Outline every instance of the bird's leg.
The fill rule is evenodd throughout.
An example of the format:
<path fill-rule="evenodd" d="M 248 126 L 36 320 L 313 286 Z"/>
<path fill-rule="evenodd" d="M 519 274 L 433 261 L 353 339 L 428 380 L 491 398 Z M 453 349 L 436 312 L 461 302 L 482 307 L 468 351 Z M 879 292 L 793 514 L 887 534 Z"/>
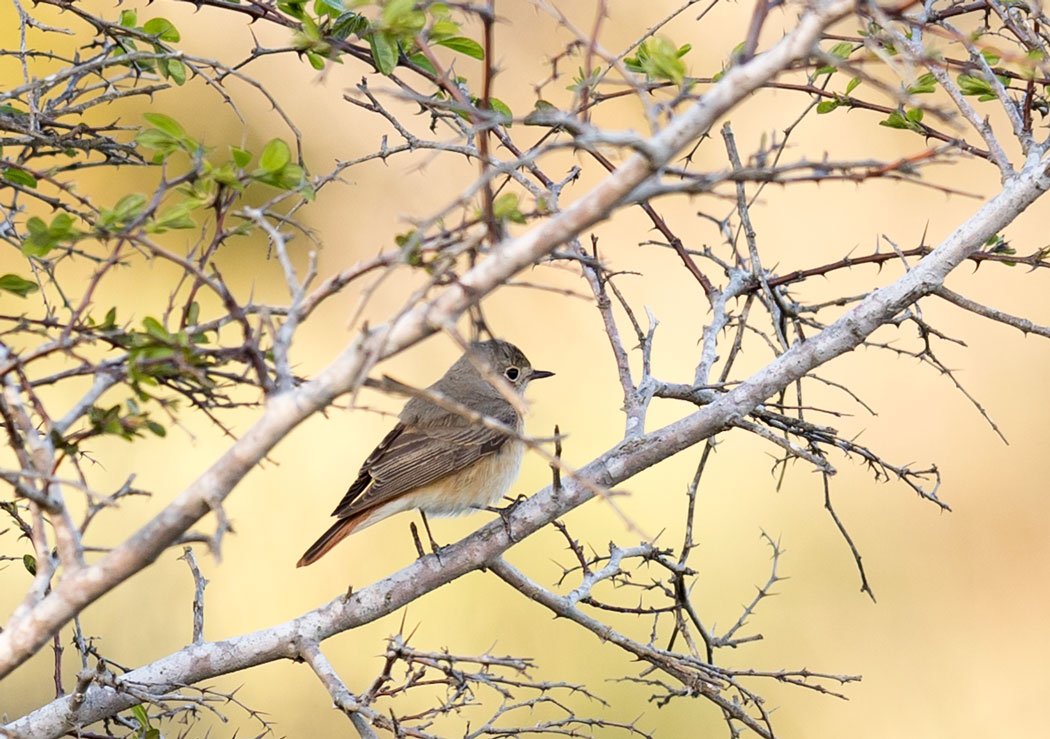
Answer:
<path fill-rule="evenodd" d="M 482 509 L 499 515 L 503 523 L 506 532 L 509 539 L 513 542 L 517 541 L 512 532 L 510 518 L 513 512 L 523 501 L 528 498 L 524 495 L 519 495 L 512 500 L 508 497 L 504 499 L 512 501 L 508 505 L 502 508 L 487 506 Z"/>
<path fill-rule="evenodd" d="M 410 522 L 410 530 L 418 556 L 420 559 L 424 557 L 425 553 L 419 536 L 417 527 L 414 522 Z"/>
<path fill-rule="evenodd" d="M 427 533 L 431 549 L 440 564 L 441 564 L 440 550 L 444 548 L 436 543 L 429 528 L 428 520 L 423 509 L 418 509 L 425 529 Z"/>

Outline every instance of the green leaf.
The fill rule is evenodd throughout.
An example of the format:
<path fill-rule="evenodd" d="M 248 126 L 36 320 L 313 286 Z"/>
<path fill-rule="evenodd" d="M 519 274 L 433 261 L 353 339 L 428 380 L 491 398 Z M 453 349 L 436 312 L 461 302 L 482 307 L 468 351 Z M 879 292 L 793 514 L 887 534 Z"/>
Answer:
<path fill-rule="evenodd" d="M 845 93 L 847 96 L 860 84 L 862 80 L 858 77 L 853 77 L 846 86 Z"/>
<path fill-rule="evenodd" d="M 436 70 L 432 64 L 422 52 L 417 52 L 409 56 L 409 60 L 416 65 L 432 74 L 436 74 Z"/>
<path fill-rule="evenodd" d="M 932 73 L 927 72 L 916 79 L 912 84 L 908 86 L 906 90 L 908 94 L 922 94 L 934 92 L 936 87 L 936 79 Z"/>
<path fill-rule="evenodd" d="M 37 571 L 35 557 L 31 554 L 28 553 L 23 555 L 22 559 L 24 567 L 28 571 L 30 575 L 35 576 Z"/>
<path fill-rule="evenodd" d="M 295 48 L 301 49 L 312 48 L 319 43 L 323 44 L 320 28 L 313 19 L 308 16 L 302 19 L 302 26 L 298 36 L 298 43 L 294 43 Z"/>
<path fill-rule="evenodd" d="M 915 108 L 910 110 L 906 114 L 906 118 L 910 121 L 917 123 L 921 122 L 924 116 L 924 111 L 919 108 Z"/>
<path fill-rule="evenodd" d="M 26 223 L 26 228 L 29 234 L 24 240 L 21 247 L 22 252 L 27 256 L 34 257 L 43 257 L 52 249 L 63 241 L 74 241 L 81 233 L 73 227 L 73 219 L 68 213 L 60 213 L 53 218 L 50 225 L 46 224 L 43 220 L 36 216 L 30 217 Z"/>
<path fill-rule="evenodd" d="M 184 84 L 187 77 L 185 65 L 180 61 L 176 59 L 167 59 L 165 66 L 167 74 L 176 84 L 180 86 Z"/>
<path fill-rule="evenodd" d="M 161 41 L 177 42 L 182 38 L 173 24 L 165 18 L 159 17 L 149 20 L 144 24 L 143 29 L 146 33 L 158 37 Z"/>
<path fill-rule="evenodd" d="M 13 167 L 8 167 L 3 172 L 4 179 L 13 183 L 30 188 L 36 188 L 37 184 L 37 180 L 35 176 L 24 170 Z"/>
<path fill-rule="evenodd" d="M 437 44 L 475 59 L 484 60 L 484 51 L 481 45 L 477 42 L 467 37 L 459 36 L 449 38 L 436 41 Z"/>
<path fill-rule="evenodd" d="M 276 172 L 267 172 L 263 170 L 257 170 L 253 175 L 258 181 L 285 190 L 292 190 L 302 187 L 305 183 L 305 172 L 299 165 L 290 163 Z M 308 193 L 304 188 L 303 193 L 307 199 L 312 199 L 312 192 Z"/>
<path fill-rule="evenodd" d="M 29 293 L 37 291 L 39 287 L 36 283 L 25 279 L 15 274 L 9 273 L 0 277 L 0 290 L 12 293 L 21 297 L 26 297 Z"/>
<path fill-rule="evenodd" d="M 829 50 L 829 54 L 837 58 L 844 60 L 848 58 L 853 51 L 854 47 L 851 42 L 840 42 L 834 46 Z"/>
<path fill-rule="evenodd" d="M 158 113 L 144 113 L 143 118 L 153 125 L 157 129 L 176 139 L 182 139 L 186 138 L 186 133 L 182 126 L 172 118 L 166 115 Z"/>
<path fill-rule="evenodd" d="M 303 19 L 305 16 L 304 8 L 305 0 L 279 0 L 277 4 L 278 9 L 297 19 Z"/>
<path fill-rule="evenodd" d="M 988 49 L 985 49 L 980 52 L 986 61 L 990 66 L 994 66 L 1000 62 L 1000 56 L 993 51 Z"/>
<path fill-rule="evenodd" d="M 1035 78 L 1039 66 L 1044 60 L 1044 55 L 1042 51 L 1038 49 L 1032 49 L 1027 52 L 1025 56 L 1025 62 L 1020 65 L 1019 72 L 1024 79 L 1031 80 Z"/>
<path fill-rule="evenodd" d="M 122 10 L 119 21 L 120 25 L 124 27 L 131 28 L 135 27 L 137 23 L 137 10 Z"/>
<path fill-rule="evenodd" d="M 146 425 L 149 430 L 157 436 L 162 438 L 166 436 L 166 429 L 160 424 L 156 422 L 151 420 L 147 420 Z M 152 731 L 156 731 L 155 729 Z"/>
<path fill-rule="evenodd" d="M 333 36 L 340 39 L 345 39 L 354 34 L 360 35 L 368 26 L 368 21 L 366 17 L 358 13 L 352 11 L 348 11 L 338 17 L 329 30 L 329 35 Z"/>
<path fill-rule="evenodd" d="M 906 116 L 899 111 L 894 111 L 884 120 L 879 122 L 879 125 L 899 129 L 906 129 L 921 132 L 922 128 L 916 121 Z"/>
<path fill-rule="evenodd" d="M 341 0 L 316 0 L 314 7 L 316 15 L 329 15 L 333 17 L 337 17 L 346 12 L 346 8 Z"/>
<path fill-rule="evenodd" d="M 131 712 L 143 731 L 143 733 L 150 728 L 150 723 L 148 715 L 146 711 L 140 703 L 131 707 Z"/>
<path fill-rule="evenodd" d="M 429 38 L 432 42 L 436 43 L 440 40 L 459 35 L 460 26 L 452 20 L 444 19 L 436 20 L 429 29 Z M 433 12 L 433 5 L 430 10 Z"/>
<path fill-rule="evenodd" d="M 44 221 L 38 217 L 33 216 L 28 219 L 26 226 L 31 236 L 37 236 L 46 234 L 48 227 Z"/>
<path fill-rule="evenodd" d="M 218 168 L 213 170 L 211 173 L 212 178 L 217 182 L 239 191 L 243 190 L 243 186 L 241 182 L 239 173 L 230 161 Z"/>
<path fill-rule="evenodd" d="M 195 221 L 188 215 L 197 205 L 191 201 L 184 201 L 167 209 L 159 215 L 151 225 L 150 232 L 161 233 L 169 229 L 187 229 L 197 227 Z"/>
<path fill-rule="evenodd" d="M 412 35 L 423 29 L 426 23 L 425 13 L 414 9 L 417 0 L 388 0 L 384 6 L 381 15 L 381 28 L 397 36 Z"/>
<path fill-rule="evenodd" d="M 235 147 L 230 147 L 232 156 L 235 164 L 242 169 L 248 165 L 252 159 L 252 155 L 249 151 Z"/>
<path fill-rule="evenodd" d="M 398 50 L 396 40 L 386 32 L 377 31 L 370 34 L 368 38 L 373 61 L 378 71 L 384 75 L 389 75 L 394 71 L 398 60 Z"/>
<path fill-rule="evenodd" d="M 510 127 L 514 116 L 510 108 L 502 101 L 496 98 L 489 98 L 489 107 L 500 115 L 501 122 L 508 127 Z"/>
<path fill-rule="evenodd" d="M 991 85 L 982 78 L 963 73 L 959 75 L 957 80 L 960 90 L 963 95 L 990 95 L 994 97 L 994 91 Z"/>
<path fill-rule="evenodd" d="M 283 189 L 294 189 L 303 184 L 305 177 L 305 172 L 298 164 L 289 164 L 280 171 L 276 184 Z"/>
<path fill-rule="evenodd" d="M 305 54 L 310 65 L 316 70 L 323 70 L 325 66 L 325 58 L 312 51 L 306 51 Z"/>
<path fill-rule="evenodd" d="M 816 107 L 816 112 L 819 114 L 824 114 L 829 113 L 836 109 L 840 105 L 840 101 L 837 99 L 831 99 L 820 102 Z"/>
<path fill-rule="evenodd" d="M 879 122 L 880 125 L 892 128 L 905 129 L 909 128 L 907 120 L 898 111 L 894 111 L 884 120 Z"/>
<path fill-rule="evenodd" d="M 500 196 L 494 200 L 492 208 L 493 216 L 499 220 L 509 220 L 516 223 L 525 223 L 525 218 L 519 208 L 519 198 L 517 194 L 513 193 L 507 193 Z"/>
<path fill-rule="evenodd" d="M 260 167 L 267 172 L 274 173 L 281 171 L 291 160 L 291 152 L 289 146 L 282 139 L 276 138 L 269 141 L 264 148 L 260 157 Z"/>
<path fill-rule="evenodd" d="M 142 324 L 147 333 L 157 339 L 163 342 L 171 342 L 173 338 L 172 334 L 166 330 L 158 320 L 152 317 L 147 316 L 142 320 Z"/>
<path fill-rule="evenodd" d="M 394 21 L 399 17 L 412 10 L 415 4 L 415 0 L 387 0 L 382 11 L 382 18 L 385 23 L 390 23 Z"/>
<path fill-rule="evenodd" d="M 67 213 L 60 213 L 54 217 L 49 228 L 51 232 L 60 238 L 64 239 L 76 236 L 78 232 L 72 228 L 73 221 L 73 217 Z"/>
<path fill-rule="evenodd" d="M 179 140 L 164 132 L 154 128 L 141 130 L 135 137 L 136 144 L 155 150 L 159 159 L 154 162 L 159 163 L 170 154 L 178 149 L 183 148 Z"/>
<path fill-rule="evenodd" d="M 684 80 L 686 68 L 678 53 L 679 50 L 671 40 L 664 36 L 658 36 L 651 38 L 639 45 L 636 57 L 625 59 L 628 67 L 644 73 L 650 78 L 668 80 L 676 84 L 681 84 Z"/>
<path fill-rule="evenodd" d="M 98 328 L 103 331 L 112 330 L 116 327 L 116 319 L 117 311 L 115 306 L 108 309 L 103 322 Z"/>
<path fill-rule="evenodd" d="M 112 210 L 117 221 L 123 223 L 132 220 L 140 214 L 147 203 L 147 199 L 144 195 L 137 193 L 131 193 L 121 198 L 117 203 Z"/>

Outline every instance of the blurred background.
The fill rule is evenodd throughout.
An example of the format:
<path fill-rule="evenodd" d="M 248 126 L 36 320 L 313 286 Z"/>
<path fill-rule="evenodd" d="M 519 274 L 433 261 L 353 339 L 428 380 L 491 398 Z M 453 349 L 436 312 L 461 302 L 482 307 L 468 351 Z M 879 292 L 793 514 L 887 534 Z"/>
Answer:
<path fill-rule="evenodd" d="M 1041 735 L 1050 652 L 1044 584 L 1050 576 L 1044 448 L 1050 345 L 928 299 L 923 305 L 926 321 L 967 345 L 937 344 L 938 355 L 998 424 L 1010 443 L 1005 445 L 949 378 L 911 359 L 866 349 L 835 360 L 817 373 L 854 390 L 878 415 L 813 382 L 807 388 L 809 404 L 849 414 L 819 419 L 899 465 L 936 463 L 944 479 L 939 495 L 954 511 L 944 514 L 897 482 L 876 482 L 860 461 L 834 457 L 833 498 L 863 557 L 877 603 L 864 596 L 851 554 L 824 509 L 821 479 L 802 464 L 791 465 L 781 486 L 771 471 L 775 449 L 740 432 L 724 435 L 701 483 L 695 527 L 698 606 L 707 622 L 724 631 L 769 576 L 770 556 L 761 531 L 781 542 L 780 581 L 746 628 L 764 638 L 718 658 L 728 665 L 769 670 L 803 668 L 864 677 L 843 689 L 849 701 L 755 680 L 780 736 L 832 737 Z M 215 641 L 279 623 L 407 565 L 416 557 L 405 514 L 353 536 L 313 567 L 296 570 L 296 558 L 329 524 L 328 516 L 367 454 L 387 431 L 402 401 L 364 392 L 351 412 L 346 400 L 298 428 L 231 495 L 225 507 L 237 533 L 226 538 L 221 563 L 196 548 L 207 579 L 205 637 Z M 385 638 L 403 627 L 418 649 L 532 656 L 539 678 L 586 684 L 608 704 L 579 704 L 579 713 L 630 722 L 664 737 L 725 731 L 719 712 L 706 702 L 679 700 L 658 708 L 647 687 L 616 679 L 640 670 L 625 654 L 551 615 L 488 574 L 474 573 L 377 622 L 326 641 L 322 647 L 352 691 L 364 691 L 381 669 Z M 622 402 L 612 357 L 592 301 L 520 285 L 504 289 L 483 303 L 492 328 L 557 377 L 532 387 L 528 431 L 542 437 L 561 425 L 566 463 L 581 466 L 622 438 Z M 939 242 L 981 202 L 917 186 L 880 182 L 767 187 L 752 214 L 765 266 L 784 273 L 875 251 L 884 234 L 904 248 Z M 425 153 L 352 168 L 300 215 L 320 238 L 319 273 L 324 276 L 377 253 L 472 182 L 477 170 L 465 161 Z M 642 213 L 628 210 L 595 231 L 606 262 L 615 269 L 640 272 L 618 280 L 637 313 L 657 316 L 653 374 L 669 381 L 690 381 L 708 308 L 702 293 L 669 250 L 637 244 L 653 237 Z M 392 86 L 350 58 L 319 73 L 288 55 L 261 58 L 244 70 L 268 88 L 303 133 L 305 162 L 313 173 L 376 150 L 390 128 L 342 100 L 364 74 L 377 92 Z M 118 665 L 139 666 L 177 650 L 190 641 L 193 580 L 177 549 L 81 614 L 83 630 Z M 229 444 L 216 427 L 188 417 L 164 439 L 110 440 L 93 445 L 97 488 L 114 489 L 132 472 L 138 485 L 155 493 L 100 516 L 88 544 L 108 546 L 158 511 Z M 278 737 L 353 735 L 349 725 L 307 666 L 282 661 L 211 682 L 266 715 Z M 132 124 L 148 109 L 169 114 L 211 146 L 245 145 L 257 152 L 270 137 L 288 135 L 264 98 L 232 79 L 228 87 L 248 125 L 201 84 L 111 111 Z M 521 116 L 531 108 L 551 58 L 573 40 L 551 17 L 529 3 L 500 0 L 494 94 Z M 872 158 L 892 160 L 927 148 L 915 134 L 878 126 L 874 113 L 844 110 L 807 118 L 794 134 L 786 158 Z M 235 63 L 248 53 L 254 35 L 266 48 L 288 44 L 286 32 L 186 4 L 154 1 L 110 8 L 138 7 L 141 19 L 163 14 L 178 26 L 187 52 Z M 620 504 L 644 532 L 677 547 L 684 528 L 685 492 L 702 450 L 697 446 L 627 482 Z M 990 263 L 978 270 L 964 264 L 947 282 L 953 290 L 1039 323 L 1050 323 L 1045 274 Z M 698 24 L 699 4 L 668 26 L 667 36 L 693 47 L 686 59 L 692 75 L 717 73 L 748 25 L 751 4 L 718 3 Z M 324 367 L 355 334 L 349 322 L 366 282 L 330 301 L 300 330 L 291 355 L 305 377 Z M 161 312 L 175 273 L 167 265 L 144 263 L 109 277 L 97 302 L 118 303 L 123 321 Z M 807 102 L 796 93 L 766 90 L 734 110 L 731 120 L 743 157 L 793 122 Z M 234 242 L 218 261 L 239 297 L 283 298 L 279 266 L 262 260 L 260 241 Z M 0 713 L 14 719 L 53 698 L 53 656 L 47 648 L 0 684 Z M 656 206 L 691 249 L 722 244 L 717 228 L 696 211 L 724 219 L 734 204 L 724 197 L 665 200 Z M 512 548 L 507 559 L 549 587 L 574 560 L 560 535 L 549 529 Z M 460 353 L 451 341 L 438 335 L 377 368 L 407 383 L 429 385 Z M 619 51 L 677 5 L 654 1 L 611 4 L 600 38 L 605 50 Z M 572 534 L 598 551 L 639 540 L 603 502 L 592 501 L 565 518 Z M 794 291 L 806 300 L 862 292 L 900 276 L 893 262 L 809 280 Z M 932 180 L 979 196 L 996 192 L 999 174 L 987 162 L 963 162 L 931 170 Z M 154 182 L 155 172 L 124 168 L 118 178 L 87 175 L 79 188 L 104 203 Z M 1047 245 L 1047 203 L 1041 201 L 1003 234 L 1022 255 Z M 418 282 L 408 272 L 379 286 L 363 316 L 374 323 L 386 319 Z M 189 736 L 254 736 L 261 725 L 236 707 L 223 706 L 229 723 L 207 717 Z M 0 569 L 0 610 L 8 614 L 25 592 L 30 576 L 15 562 Z M 569 270 L 537 267 L 520 280 L 587 294 L 586 282 Z M 604 111 L 596 122 L 646 131 L 639 105 L 629 99 Z M 483 514 L 431 523 L 436 539 L 451 543 L 490 519 Z M 530 494 L 551 481 L 546 463 L 529 455 L 513 493 Z M 749 337 L 735 376 L 744 377 L 770 360 L 762 340 Z M 722 139 L 714 134 L 693 158 L 698 168 L 726 168 Z M 655 400 L 648 421 L 654 429 L 692 411 L 680 402 Z M 593 25 L 595 2 L 557 3 L 581 29 Z M 794 6 L 770 16 L 764 46 L 794 25 Z M 565 100 L 577 60 L 572 58 L 542 95 Z M 0 39 L 12 48 L 18 15 L 0 3 Z M 914 330 L 885 328 L 875 338 L 916 349 Z M 562 201 L 570 202 L 602 176 L 590 165 Z M 0 86 L 18 85 L 21 71 L 8 59 L 0 69 Z M 257 414 L 247 411 L 225 417 L 235 434 L 246 429 Z M 652 623 L 612 621 L 644 641 Z M 41 10 L 41 20 L 84 30 L 68 16 Z M 480 65 L 457 56 L 456 72 L 476 79 Z M 563 175 L 576 160 L 568 153 L 546 169 Z M 2 295 L 5 312 L 33 309 L 13 296 Z M 2 272 L 19 268 L 20 254 L 5 250 Z M 0 538 L 6 554 L 16 549 L 11 531 Z M 67 686 L 79 666 L 67 651 Z M 186 246 L 191 236 L 178 232 L 166 243 Z"/>

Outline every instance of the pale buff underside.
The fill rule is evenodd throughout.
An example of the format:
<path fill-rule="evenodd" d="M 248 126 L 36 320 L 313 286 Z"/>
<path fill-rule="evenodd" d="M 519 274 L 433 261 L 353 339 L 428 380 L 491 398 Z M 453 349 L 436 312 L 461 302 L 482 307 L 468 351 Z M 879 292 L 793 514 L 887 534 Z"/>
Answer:
<path fill-rule="evenodd" d="M 503 497 L 518 476 L 524 452 L 524 442 L 509 439 L 497 453 L 486 456 L 464 469 L 402 495 L 377 507 L 352 529 L 358 531 L 400 512 L 417 508 L 431 516 L 455 516 L 492 505 Z"/>

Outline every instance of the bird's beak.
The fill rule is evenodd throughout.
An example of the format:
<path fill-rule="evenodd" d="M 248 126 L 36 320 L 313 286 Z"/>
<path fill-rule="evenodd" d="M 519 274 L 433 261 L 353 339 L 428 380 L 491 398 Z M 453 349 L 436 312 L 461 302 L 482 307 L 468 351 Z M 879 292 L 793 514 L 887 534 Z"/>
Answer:
<path fill-rule="evenodd" d="M 540 379 L 549 377 L 554 376 L 555 372 L 540 370 L 533 369 L 531 374 L 529 378 L 531 382 L 531 380 Z"/>

